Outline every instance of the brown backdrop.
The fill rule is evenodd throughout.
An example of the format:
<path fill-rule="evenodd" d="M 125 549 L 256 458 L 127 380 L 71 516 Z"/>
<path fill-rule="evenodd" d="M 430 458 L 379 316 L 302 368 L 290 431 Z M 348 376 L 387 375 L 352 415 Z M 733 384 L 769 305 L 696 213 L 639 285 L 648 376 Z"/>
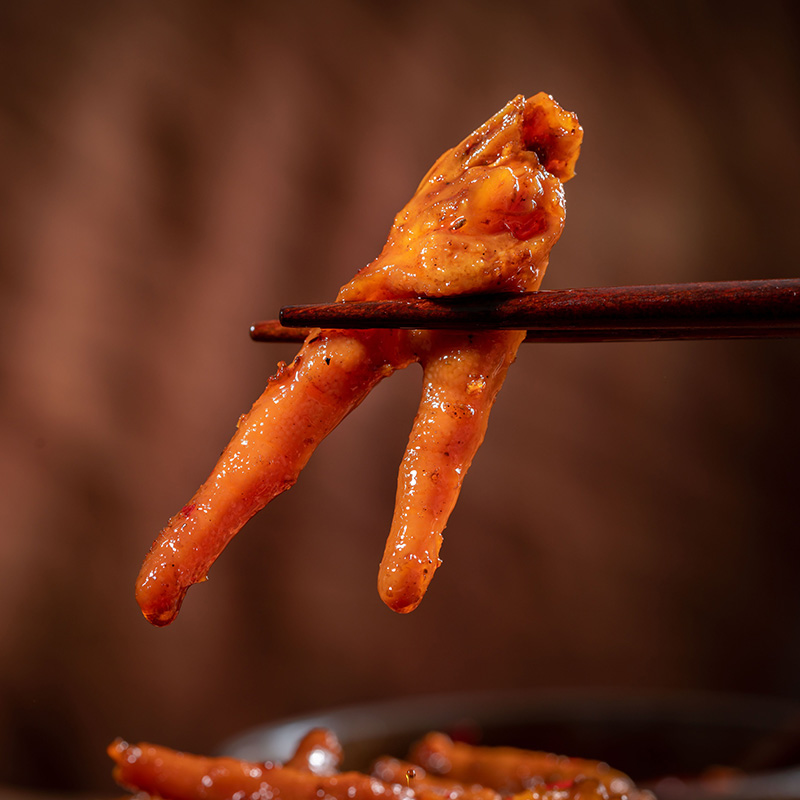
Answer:
<path fill-rule="evenodd" d="M 391 221 L 431 162 L 514 95 L 547 90 L 580 116 L 587 133 L 578 176 L 568 187 L 568 228 L 553 257 L 545 287 L 797 276 L 800 158 L 798 29 L 792 3 L 671 3 L 595 2 L 416 3 L 31 1 L 0 6 L 0 323 L 2 327 L 0 607 L 0 783 L 52 789 L 112 790 L 104 746 L 116 734 L 204 752 L 244 727 L 286 715 L 349 702 L 455 689 L 507 687 L 619 687 L 727 690 L 800 698 L 797 505 L 800 344 L 791 341 L 526 346 L 508 380 L 446 536 L 443 566 L 418 612 L 396 617 L 377 600 L 374 578 L 391 514 L 396 472 L 420 388 L 417 368 L 387 380 L 321 447 L 297 485 L 250 524 L 212 571 L 210 583 L 191 592 L 178 623 L 161 631 L 146 625 L 133 601 L 132 582 L 151 539 L 207 474 L 238 419 L 291 347 L 252 344 L 247 327 L 288 303 L 324 301 L 380 248 Z"/>

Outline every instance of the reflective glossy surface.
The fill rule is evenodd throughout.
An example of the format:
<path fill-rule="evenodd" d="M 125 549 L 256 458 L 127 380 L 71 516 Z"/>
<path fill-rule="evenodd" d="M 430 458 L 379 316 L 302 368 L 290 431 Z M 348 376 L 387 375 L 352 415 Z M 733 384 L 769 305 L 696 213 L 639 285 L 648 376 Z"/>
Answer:
<path fill-rule="evenodd" d="M 423 365 L 425 389 L 400 470 L 395 513 L 379 574 L 378 587 L 383 601 L 396 612 L 407 613 L 418 606 L 438 565 L 443 530 L 457 498 L 465 474 L 485 434 L 489 412 L 525 333 L 516 331 L 468 333 L 425 331 L 325 331 L 312 333 L 291 366 L 282 365 L 250 412 L 241 418 L 235 434 L 209 478 L 185 507 L 168 523 L 146 557 L 137 586 L 137 599 L 148 621 L 161 626 L 174 620 L 189 586 L 204 579 L 212 563 L 249 518 L 295 481 L 316 446 L 383 378 L 417 360 Z M 540 94 L 526 101 L 521 95 L 435 163 L 406 207 L 397 215 L 382 253 L 339 292 L 339 301 L 538 290 L 552 246 L 563 229 L 565 211 L 562 181 L 571 177 L 583 134 L 574 115 L 562 110 L 548 95 Z"/>

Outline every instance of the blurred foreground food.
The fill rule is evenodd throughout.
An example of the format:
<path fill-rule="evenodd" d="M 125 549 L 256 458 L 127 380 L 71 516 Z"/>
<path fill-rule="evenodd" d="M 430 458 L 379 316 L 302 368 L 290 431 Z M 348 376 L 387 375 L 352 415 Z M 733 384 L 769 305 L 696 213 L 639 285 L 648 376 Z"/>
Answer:
<path fill-rule="evenodd" d="M 230 758 L 210 758 L 185 754 L 150 744 L 131 745 L 119 739 L 109 747 L 109 754 L 116 763 L 113 774 L 118 783 L 131 791 L 166 800 L 268 800 L 279 797 L 283 800 L 373 800 L 390 797 L 406 800 L 498 800 L 512 796 L 517 800 L 595 800 L 637 799 L 651 796 L 638 791 L 629 777 L 603 763 L 512 748 L 490 748 L 457 743 L 443 733 L 431 733 L 413 747 L 405 762 L 388 756 L 377 760 L 369 773 L 337 771 L 343 754 L 333 732 L 318 728 L 308 732 L 287 764 L 245 762 Z"/>

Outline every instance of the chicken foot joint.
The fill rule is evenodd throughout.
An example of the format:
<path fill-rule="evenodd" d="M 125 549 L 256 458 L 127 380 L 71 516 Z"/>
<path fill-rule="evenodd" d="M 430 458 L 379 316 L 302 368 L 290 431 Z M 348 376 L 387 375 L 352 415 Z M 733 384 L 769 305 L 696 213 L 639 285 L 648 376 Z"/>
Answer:
<path fill-rule="evenodd" d="M 484 437 L 490 410 L 524 335 L 524 331 L 313 330 L 291 365 L 280 367 L 250 411 L 241 418 L 234 435 L 208 479 L 159 535 L 146 557 L 137 581 L 136 597 L 146 618 L 155 625 L 166 625 L 176 617 L 188 587 L 204 580 L 210 567 L 236 533 L 259 510 L 294 483 L 317 445 L 382 379 L 416 361 L 423 367 L 423 394 L 399 474 L 395 512 L 378 577 L 379 595 L 391 609 L 404 614 L 418 606 L 438 565 L 442 534 L 469 466 Z M 338 301 L 362 301 L 504 292 L 526 292 L 538 289 L 565 219 L 564 182 L 573 177 L 583 133 L 575 115 L 565 111 L 548 95 L 541 93 L 527 100 L 520 95 L 454 148 L 444 153 L 423 179 L 409 204 L 396 216 L 383 252 L 339 291 Z"/>

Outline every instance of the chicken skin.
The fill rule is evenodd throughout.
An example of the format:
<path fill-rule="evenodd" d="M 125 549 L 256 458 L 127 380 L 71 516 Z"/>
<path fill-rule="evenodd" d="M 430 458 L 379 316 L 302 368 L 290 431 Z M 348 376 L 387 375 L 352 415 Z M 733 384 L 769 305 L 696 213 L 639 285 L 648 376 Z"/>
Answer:
<path fill-rule="evenodd" d="M 418 606 L 439 563 L 442 534 L 470 464 L 485 435 L 489 412 L 525 334 L 521 331 L 314 330 L 290 366 L 282 364 L 250 411 L 240 418 L 237 430 L 208 479 L 161 533 L 147 555 L 138 578 L 136 597 L 148 621 L 163 626 L 175 619 L 189 585 L 200 582 L 230 540 L 253 515 L 294 482 L 318 444 L 384 378 L 416 361 L 423 367 L 423 395 L 400 469 L 395 512 L 378 577 L 379 595 L 392 610 L 405 614 Z M 538 289 L 565 220 L 564 182 L 572 178 L 583 135 L 575 115 L 561 109 L 550 96 L 542 93 L 528 99 L 518 96 L 456 147 L 444 153 L 427 173 L 408 205 L 396 216 L 383 252 L 341 289 L 337 299 L 343 302 L 530 291 Z"/>

